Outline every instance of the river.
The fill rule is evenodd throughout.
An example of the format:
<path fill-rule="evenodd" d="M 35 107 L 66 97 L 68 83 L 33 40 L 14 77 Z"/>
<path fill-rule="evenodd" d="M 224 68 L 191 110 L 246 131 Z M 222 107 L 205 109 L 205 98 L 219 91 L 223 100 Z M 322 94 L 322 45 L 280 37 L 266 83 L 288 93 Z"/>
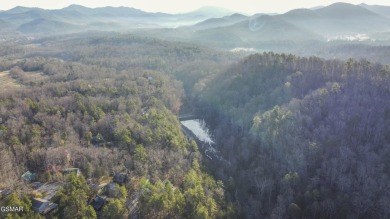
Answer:
<path fill-rule="evenodd" d="M 202 143 L 198 145 L 205 156 L 212 160 L 214 159 L 223 160 L 223 159 L 220 152 L 216 149 L 215 144 L 211 137 L 209 133 L 209 131 L 205 125 L 205 122 L 202 120 L 197 119 L 193 120 L 189 120 L 181 121 L 182 126 L 191 131 L 194 136 Z M 189 137 L 193 137 L 191 136 L 186 136 Z"/>
<path fill-rule="evenodd" d="M 209 131 L 204 125 L 204 124 L 203 120 L 195 119 L 197 120 L 191 120 L 181 121 L 181 124 L 187 128 L 201 141 L 207 143 L 214 143 L 210 136 Z"/>

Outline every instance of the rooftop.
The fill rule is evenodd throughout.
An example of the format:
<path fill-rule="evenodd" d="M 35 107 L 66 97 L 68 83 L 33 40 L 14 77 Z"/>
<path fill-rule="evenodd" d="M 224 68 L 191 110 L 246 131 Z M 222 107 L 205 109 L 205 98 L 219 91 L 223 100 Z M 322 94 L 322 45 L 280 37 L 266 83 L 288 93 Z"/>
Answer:
<path fill-rule="evenodd" d="M 96 211 L 100 211 L 104 205 L 107 201 L 107 197 L 103 196 L 96 195 L 94 199 L 92 199 L 91 203 L 90 203 Z"/>
<path fill-rule="evenodd" d="M 41 213 L 39 214 L 45 215 L 49 213 L 58 207 L 58 205 L 47 200 L 39 198 L 33 198 L 31 201 L 33 210 L 37 213 Z"/>

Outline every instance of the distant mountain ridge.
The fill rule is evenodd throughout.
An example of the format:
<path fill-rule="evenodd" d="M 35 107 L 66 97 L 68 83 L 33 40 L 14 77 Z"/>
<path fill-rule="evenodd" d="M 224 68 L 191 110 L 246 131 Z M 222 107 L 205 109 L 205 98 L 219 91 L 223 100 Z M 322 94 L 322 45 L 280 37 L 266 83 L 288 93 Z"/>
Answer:
<path fill-rule="evenodd" d="M 17 30 L 23 33 L 34 33 L 38 32 L 48 34 L 54 34 L 58 31 L 61 31 L 65 33 L 74 31 L 81 30 L 81 26 L 79 26 L 68 23 L 57 21 L 49 20 L 41 18 L 40 19 L 36 19 L 32 21 L 22 25 Z"/>
<path fill-rule="evenodd" d="M 235 12 L 228 9 L 218 7 L 210 6 L 204 6 L 193 11 L 186 13 L 184 13 L 184 15 L 197 16 L 211 16 L 213 18 L 218 18 L 226 16 L 228 16 L 235 13 Z"/>
<path fill-rule="evenodd" d="M 201 22 L 194 25 L 192 26 L 198 29 L 206 29 L 219 27 L 228 26 L 245 20 L 249 18 L 248 17 L 244 15 L 237 13 L 234 14 L 220 18 L 211 18 Z"/>
<path fill-rule="evenodd" d="M 262 17 L 260 13 L 250 16 L 243 15 L 227 9 L 207 6 L 187 13 L 175 14 L 170 14 L 158 12 L 154 13 L 146 12 L 135 8 L 123 7 L 112 7 L 90 8 L 79 5 L 71 5 L 62 9 L 52 10 L 46 10 L 38 8 L 16 7 L 7 11 L 0 11 L 0 27 L 26 34 L 70 33 L 93 30 L 108 31 L 129 31 L 142 32 L 146 29 L 155 28 L 152 32 L 155 36 L 170 39 L 200 42 L 205 42 L 209 44 L 237 46 L 252 45 L 267 41 L 287 41 L 300 42 L 304 40 L 323 40 L 349 38 L 353 39 L 355 35 L 367 36 L 372 34 L 378 36 L 383 32 L 390 32 L 390 7 L 364 4 L 356 5 L 345 3 L 335 3 L 327 6 L 321 6 L 309 9 L 295 9 L 282 14 L 275 14 Z"/>
<path fill-rule="evenodd" d="M 368 5 L 363 3 L 358 6 L 360 6 L 367 9 L 380 15 L 385 17 L 390 18 L 390 6 L 373 5 Z"/>
<path fill-rule="evenodd" d="M 341 17 L 346 18 L 344 17 L 363 16 L 375 16 L 376 14 L 360 6 L 347 3 L 335 3 L 325 7 L 323 7 L 315 10 L 316 12 L 322 16 L 327 17 L 333 16 L 333 18 L 337 18 Z"/>
<path fill-rule="evenodd" d="M 328 6 L 311 9 L 295 9 L 283 14 L 262 16 L 263 15 L 257 15 L 245 18 L 241 16 L 240 21 L 233 23 L 231 17 L 226 17 L 206 20 L 193 26 L 194 33 L 192 35 L 192 39 L 205 44 L 229 48 L 241 47 L 248 48 L 254 47 L 264 49 L 271 48 L 273 49 L 287 47 L 296 43 L 315 41 L 344 40 L 370 40 L 369 35 L 384 32 L 390 32 L 390 19 L 358 5 L 343 3 L 336 3 Z"/>
<path fill-rule="evenodd" d="M 366 8 L 356 5 L 345 3 L 335 3 L 328 6 L 315 9 L 296 9 L 277 16 L 278 17 L 296 25 L 325 36 L 326 35 L 354 34 L 361 33 L 369 34 L 386 30 L 390 30 L 390 20 Z"/>
<path fill-rule="evenodd" d="M 203 7 L 191 12 L 180 14 L 169 14 L 158 12 L 156 13 L 146 12 L 139 9 L 127 7 L 110 7 L 90 8 L 74 4 L 62 9 L 48 10 L 33 7 L 33 8 L 18 6 L 6 11 L 0 11 L 0 19 L 10 24 L 10 29 L 17 30 L 23 33 L 33 33 L 32 30 L 35 30 L 38 35 L 40 32 L 40 28 L 30 28 L 29 25 L 34 25 L 40 23 L 43 29 L 52 29 L 54 23 L 59 24 L 56 28 L 60 33 L 63 26 L 63 32 L 97 29 L 94 25 L 98 23 L 117 23 L 113 26 L 121 27 L 117 30 L 124 30 L 134 28 L 167 27 L 175 27 L 181 25 L 193 24 L 210 18 L 227 16 L 235 12 L 226 9 L 214 7 Z M 43 24 L 47 24 L 52 27 L 44 27 Z M 30 31 L 24 31 L 23 28 L 28 28 Z M 37 22 L 45 20 L 43 22 Z"/>
<path fill-rule="evenodd" d="M 32 8 L 20 6 L 17 6 L 9 10 L 5 11 L 6 12 L 12 14 L 22 13 L 30 10 L 34 8 Z M 39 8 L 35 8 L 35 9 L 37 9 Z"/>
<path fill-rule="evenodd" d="M 276 17 L 268 15 L 262 15 L 258 16 L 254 16 L 232 25 L 200 30 L 193 34 L 193 41 L 204 43 L 210 45 L 217 45 L 225 48 L 228 47 L 232 48 L 239 47 L 255 47 L 267 44 L 269 45 L 274 43 L 279 44 L 285 42 L 312 40 L 322 40 L 321 36 L 290 23 Z"/>

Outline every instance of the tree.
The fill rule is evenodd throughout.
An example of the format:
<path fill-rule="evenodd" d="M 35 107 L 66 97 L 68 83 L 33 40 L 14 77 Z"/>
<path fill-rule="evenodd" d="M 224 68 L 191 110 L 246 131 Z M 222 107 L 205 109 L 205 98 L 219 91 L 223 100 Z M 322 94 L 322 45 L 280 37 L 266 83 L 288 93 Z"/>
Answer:
<path fill-rule="evenodd" d="M 140 161 L 141 162 L 145 162 L 147 157 L 147 152 L 143 145 L 142 144 L 138 144 L 135 149 L 134 155 L 136 159 Z"/>
<path fill-rule="evenodd" d="M 85 218 L 96 218 L 96 213 L 90 205 L 86 204 L 90 197 L 90 190 L 83 176 L 78 176 L 74 173 L 71 173 L 67 178 L 66 183 L 56 196 L 59 200 L 59 207 L 63 210 L 60 215 L 61 218 L 76 218 L 80 219 Z"/>
<path fill-rule="evenodd" d="M 12 193 L 6 198 L 5 202 L 5 206 L 15 207 L 19 207 L 23 208 L 23 211 L 15 213 L 9 213 L 7 214 L 7 218 L 25 218 L 38 219 L 42 219 L 43 217 L 31 210 L 32 206 L 30 199 L 25 195 L 20 196 L 16 193 Z"/>
<path fill-rule="evenodd" d="M 125 210 L 126 210 L 125 205 L 125 201 L 122 199 L 112 199 L 103 207 L 102 214 L 102 218 L 113 219 L 117 219 L 124 218 Z"/>

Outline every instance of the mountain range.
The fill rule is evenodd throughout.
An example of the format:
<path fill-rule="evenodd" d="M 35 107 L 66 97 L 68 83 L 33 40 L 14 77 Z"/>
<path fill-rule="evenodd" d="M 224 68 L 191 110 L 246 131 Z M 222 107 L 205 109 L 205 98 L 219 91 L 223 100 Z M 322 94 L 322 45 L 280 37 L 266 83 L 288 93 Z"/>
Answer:
<path fill-rule="evenodd" d="M 80 5 L 71 5 L 65 8 L 56 10 L 48 10 L 37 8 L 18 7 L 5 11 L 0 11 L 0 32 L 11 31 L 23 34 L 45 35 L 80 32 L 93 30 L 104 31 L 131 31 L 137 33 L 147 33 L 157 37 L 199 42 L 223 47 L 250 46 L 261 44 L 265 42 L 287 42 L 343 40 L 371 40 L 370 36 L 388 36 L 390 29 L 390 7 L 386 6 L 360 4 L 356 5 L 344 3 L 336 3 L 328 6 L 322 6 L 309 9 L 295 9 L 283 14 L 269 15 L 261 13 L 249 16 L 225 9 L 213 7 L 203 7 L 194 11 L 180 14 L 152 13 L 133 8 L 121 7 L 88 8 Z"/>
<path fill-rule="evenodd" d="M 388 30 L 390 26 L 390 20 L 382 15 L 376 13 L 368 8 L 357 5 L 353 5 L 344 3 L 336 3 L 329 6 L 317 9 L 316 10 L 304 9 L 293 10 L 281 15 L 277 15 L 278 17 L 298 26 L 302 27 L 322 35 L 334 35 L 360 33 L 368 34 L 376 32 L 380 32 L 387 29 Z"/>
<path fill-rule="evenodd" d="M 216 17 L 222 17 L 234 13 L 226 9 L 211 7 L 203 7 L 191 12 L 180 14 L 152 13 L 133 8 L 123 7 L 113 7 L 89 8 L 79 5 L 71 5 L 65 8 L 57 10 L 48 10 L 37 8 L 29 8 L 19 6 L 6 11 L 0 11 L 0 25 L 4 22 L 9 22 L 7 29 L 12 30 L 17 30 L 23 33 L 40 34 L 70 32 L 77 32 L 81 30 L 107 30 L 106 24 L 111 24 L 109 30 L 127 30 L 135 28 L 175 27 L 181 25 L 193 24 L 205 20 Z M 7 28 L 1 26 L 0 28 Z M 31 25 L 34 27 L 29 27 Z"/>

